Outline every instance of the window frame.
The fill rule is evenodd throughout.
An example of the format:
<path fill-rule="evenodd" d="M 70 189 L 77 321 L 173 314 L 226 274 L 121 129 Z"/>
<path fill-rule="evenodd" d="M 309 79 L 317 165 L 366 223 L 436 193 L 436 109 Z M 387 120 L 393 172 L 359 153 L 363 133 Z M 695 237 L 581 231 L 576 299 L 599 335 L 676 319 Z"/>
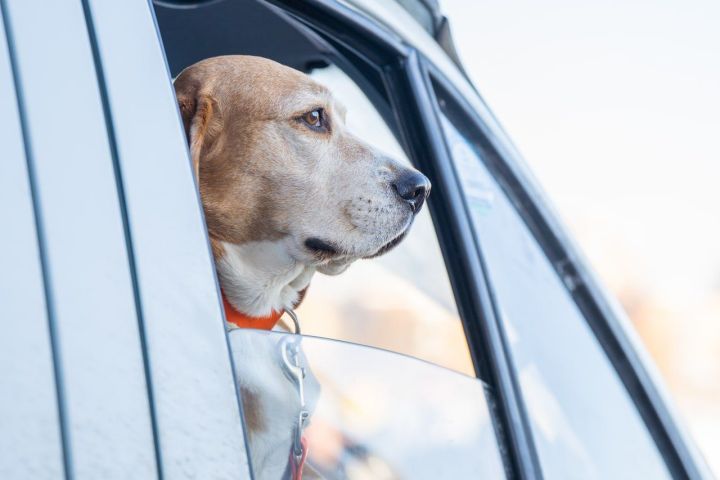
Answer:
<path fill-rule="evenodd" d="M 141 323 L 151 394 L 149 399 L 154 410 L 157 460 L 161 476 L 184 476 L 188 468 L 196 476 L 237 475 L 241 478 L 254 478 L 248 459 L 246 431 L 226 330 L 219 288 L 199 194 L 192 170 L 189 151 L 168 65 L 152 3 L 147 0 L 108 3 L 100 0 L 81 0 L 85 11 L 114 159 L 117 165 L 117 179 L 126 219 L 126 240 L 132 253 L 130 260 L 137 293 L 138 319 Z M 208 462 L 210 452 L 224 457 L 224 463 Z M 186 388 L 204 376 L 203 388 Z M 140 113 L 154 128 L 136 120 Z M 157 194 L 158 183 L 164 188 L 161 202 Z M 166 232 L 172 232 L 173 242 L 164 241 Z M 175 294 L 175 289 L 186 293 L 180 297 Z M 154 165 L 151 169 L 147 163 L 151 158 Z"/>

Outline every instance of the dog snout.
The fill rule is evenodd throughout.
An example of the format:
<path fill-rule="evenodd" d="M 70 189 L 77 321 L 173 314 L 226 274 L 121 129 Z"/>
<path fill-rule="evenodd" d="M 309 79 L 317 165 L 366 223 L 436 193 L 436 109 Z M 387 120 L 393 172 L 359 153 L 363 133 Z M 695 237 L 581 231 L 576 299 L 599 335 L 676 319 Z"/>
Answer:
<path fill-rule="evenodd" d="M 428 196 L 430 192 L 431 186 L 429 179 L 419 172 L 411 169 L 400 174 L 392 183 L 392 187 L 400 198 L 409 205 L 414 213 L 419 212 L 425 200 Z"/>

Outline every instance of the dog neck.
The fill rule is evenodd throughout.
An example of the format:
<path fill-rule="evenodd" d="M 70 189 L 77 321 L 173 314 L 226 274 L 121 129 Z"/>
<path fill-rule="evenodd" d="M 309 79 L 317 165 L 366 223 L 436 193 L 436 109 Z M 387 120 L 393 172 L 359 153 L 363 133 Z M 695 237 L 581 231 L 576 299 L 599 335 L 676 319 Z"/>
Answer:
<path fill-rule="evenodd" d="M 283 239 L 275 241 L 264 241 L 235 244 L 221 241 L 222 253 L 216 262 L 221 287 L 226 300 L 237 312 L 250 317 L 268 317 L 274 313 L 294 308 L 301 299 L 302 293 L 307 287 L 315 271 L 315 267 L 305 265 L 294 259 L 288 252 Z"/>
<path fill-rule="evenodd" d="M 228 323 L 240 328 L 248 328 L 266 330 L 272 330 L 284 313 L 284 311 L 272 311 L 269 316 L 261 317 L 252 317 L 241 313 L 234 308 L 228 301 L 223 293 L 222 297 L 225 314 L 225 318 Z"/>

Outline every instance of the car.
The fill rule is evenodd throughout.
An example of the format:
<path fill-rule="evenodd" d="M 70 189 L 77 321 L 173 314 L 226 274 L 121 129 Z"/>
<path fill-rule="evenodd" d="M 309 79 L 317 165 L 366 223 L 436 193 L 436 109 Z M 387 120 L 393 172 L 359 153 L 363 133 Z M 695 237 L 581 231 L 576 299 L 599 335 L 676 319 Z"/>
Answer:
<path fill-rule="evenodd" d="M 303 346 L 289 368 L 304 368 L 316 381 L 317 403 L 308 430 L 307 468 L 323 478 L 384 478 L 441 479 L 480 478 L 712 478 L 690 438 L 685 434 L 644 351 L 612 297 L 606 294 L 555 215 L 513 144 L 465 74 L 454 48 L 451 32 L 436 0 L 208 0 L 56 1 L 0 0 L 0 142 L 4 151 L 0 165 L 0 301 L 3 323 L 0 338 L 0 479 L 266 478 L 267 466 L 253 464 L 249 421 L 243 414 L 254 397 L 272 393 L 239 391 L 236 379 L 249 371 L 260 350 L 280 352 L 288 343 Z M 215 272 L 171 79 L 202 58 L 226 54 L 255 54 L 297 68 L 327 83 L 359 115 L 354 125 L 374 142 L 399 153 L 429 177 L 433 185 L 427 214 L 397 252 L 314 286 L 298 313 L 304 334 L 226 328 Z M 298 399 L 306 379 L 297 375 Z"/>

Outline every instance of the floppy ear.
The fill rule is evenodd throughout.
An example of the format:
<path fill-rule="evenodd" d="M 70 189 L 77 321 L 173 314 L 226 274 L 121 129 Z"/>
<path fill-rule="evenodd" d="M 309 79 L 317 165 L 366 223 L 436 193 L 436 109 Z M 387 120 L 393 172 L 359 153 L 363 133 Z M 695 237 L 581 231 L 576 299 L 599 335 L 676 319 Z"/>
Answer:
<path fill-rule="evenodd" d="M 201 158 L 212 146 L 222 128 L 222 117 L 216 100 L 207 94 L 200 94 L 196 96 L 178 95 L 178 101 L 186 135 L 189 144 L 192 163 L 196 179 L 199 186 L 199 167 Z"/>

